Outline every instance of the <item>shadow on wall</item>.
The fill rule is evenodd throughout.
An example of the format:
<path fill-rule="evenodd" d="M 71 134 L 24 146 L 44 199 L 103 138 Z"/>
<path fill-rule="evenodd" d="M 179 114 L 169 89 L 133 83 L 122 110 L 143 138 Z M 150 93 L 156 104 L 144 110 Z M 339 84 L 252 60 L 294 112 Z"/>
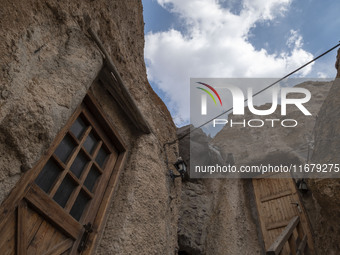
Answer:
<path fill-rule="evenodd" d="M 192 254 L 191 254 L 185 251 L 181 251 L 181 249 L 178 253 L 178 255 L 194 255 Z"/>

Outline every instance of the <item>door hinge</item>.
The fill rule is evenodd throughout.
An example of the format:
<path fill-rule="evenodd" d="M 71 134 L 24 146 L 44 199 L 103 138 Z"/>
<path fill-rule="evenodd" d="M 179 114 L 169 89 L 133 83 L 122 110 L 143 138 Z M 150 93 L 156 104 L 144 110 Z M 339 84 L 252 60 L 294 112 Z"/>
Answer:
<path fill-rule="evenodd" d="M 89 236 L 93 231 L 92 224 L 90 223 L 88 223 L 82 226 L 86 229 L 85 230 L 83 234 L 79 245 L 77 250 L 78 250 L 79 253 L 85 250 L 86 248 L 87 243 Z"/>

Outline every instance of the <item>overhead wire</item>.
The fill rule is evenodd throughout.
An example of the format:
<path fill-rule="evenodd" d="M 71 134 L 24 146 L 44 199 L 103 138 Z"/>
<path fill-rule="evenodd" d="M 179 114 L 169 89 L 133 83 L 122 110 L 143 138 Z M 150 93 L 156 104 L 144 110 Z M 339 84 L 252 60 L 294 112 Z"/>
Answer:
<path fill-rule="evenodd" d="M 254 97 L 262 93 L 271 87 L 277 84 L 283 80 L 285 79 L 309 65 L 317 60 L 335 49 L 340 46 L 340 40 L 339 43 L 333 47 L 319 55 L 315 58 L 306 63 L 293 71 L 264 88 L 252 95 L 252 97 Z M 168 158 L 166 148 L 167 145 L 171 145 L 176 143 L 176 142 L 181 140 L 196 130 L 197 130 L 209 123 L 213 120 L 233 110 L 233 106 L 231 108 L 219 114 L 213 118 L 194 128 L 190 130 L 186 133 L 170 142 L 164 143 L 163 146 L 164 151 L 165 155 L 165 162 L 168 168 L 169 161 Z M 248 101 L 248 99 L 245 99 L 244 102 Z"/>
<path fill-rule="evenodd" d="M 326 51 L 316 57 L 288 74 L 274 82 L 259 91 L 252 95 L 252 97 L 254 97 L 262 93 L 280 82 L 285 79 L 309 65 L 325 55 L 329 53 L 335 49 L 340 46 L 340 41 L 338 44 Z M 202 124 L 190 130 L 186 133 L 172 141 L 164 144 L 165 145 L 169 145 L 173 144 L 178 141 L 181 140 L 196 130 L 204 126 L 212 121 L 217 118 L 233 110 L 233 106 L 231 108 L 225 111 L 211 119 L 210 119 Z M 248 101 L 248 98 L 244 100 L 244 102 Z"/>

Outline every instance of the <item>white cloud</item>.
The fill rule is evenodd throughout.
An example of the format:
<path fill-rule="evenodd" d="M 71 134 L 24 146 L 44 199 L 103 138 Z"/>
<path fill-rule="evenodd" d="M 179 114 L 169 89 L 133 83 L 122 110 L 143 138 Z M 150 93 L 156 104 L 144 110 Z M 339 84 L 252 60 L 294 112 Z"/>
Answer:
<path fill-rule="evenodd" d="M 303 38 L 302 37 L 298 32 L 298 31 L 292 29 L 291 31 L 290 29 L 290 36 L 287 41 L 286 43 L 288 47 L 295 48 L 301 48 L 303 45 L 303 41 L 302 43 Z"/>
<path fill-rule="evenodd" d="M 189 121 L 189 77 L 279 77 L 300 66 L 313 57 L 310 53 L 303 50 L 302 36 L 293 29 L 287 42 L 290 51 L 277 54 L 270 54 L 264 49 L 256 50 L 248 40 L 250 29 L 254 27 L 257 22 L 272 22 L 277 17 L 286 13 L 292 0 L 243 0 L 239 14 L 235 14 L 229 9 L 222 7 L 222 3 L 214 0 L 192 0 L 188 1 L 178 0 L 158 0 L 159 4 L 170 11 L 178 14 L 186 32 L 170 29 L 164 32 L 150 33 L 146 35 L 145 55 L 149 80 L 155 82 L 159 88 L 166 93 L 170 101 L 168 105 L 177 124 L 182 124 L 180 120 Z M 307 75 L 311 70 L 311 65 L 302 71 L 301 75 Z"/>

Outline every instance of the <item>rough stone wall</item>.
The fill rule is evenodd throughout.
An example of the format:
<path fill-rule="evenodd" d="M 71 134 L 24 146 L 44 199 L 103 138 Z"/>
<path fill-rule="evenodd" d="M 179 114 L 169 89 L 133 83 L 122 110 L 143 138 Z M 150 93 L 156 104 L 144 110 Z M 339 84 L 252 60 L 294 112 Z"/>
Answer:
<path fill-rule="evenodd" d="M 339 197 L 340 179 L 312 179 L 307 182 L 313 195 L 313 201 L 312 205 L 317 213 L 311 215 L 311 221 L 314 229 L 316 245 L 320 254 L 328 254 L 332 255 L 339 254 L 340 250 L 340 201 Z M 336 67 L 338 71 L 337 76 L 324 103 L 321 107 L 315 129 L 315 144 L 312 158 L 312 162 L 317 163 L 340 163 L 339 157 L 340 145 L 340 116 L 339 112 L 340 102 L 340 69 L 339 65 L 340 57 L 340 51 L 339 49 L 336 63 Z"/>
<path fill-rule="evenodd" d="M 97 33 L 116 65 L 126 85 L 149 124 L 152 132 L 149 136 L 138 133 L 106 92 L 97 85 L 91 88 L 110 119 L 127 144 L 129 151 L 128 159 L 115 194 L 102 240 L 97 251 L 98 254 L 173 254 L 177 246 L 177 221 L 180 183 L 175 187 L 170 185 L 164 160 L 163 144 L 176 138 L 175 127 L 165 106 L 151 88 L 147 81 L 143 55 L 144 42 L 142 8 L 141 1 L 131 0 L 122 1 L 106 0 L 92 1 L 88 0 L 64 1 L 51 0 L 41 1 L 36 0 L 20 1 L 1 0 L 0 13 L 0 67 L 0 204 L 4 200 L 25 171 L 29 171 L 48 148 L 56 135 L 80 103 L 102 67 L 102 56 L 96 45 L 90 38 L 86 31 L 89 25 Z M 175 161 L 176 144 L 168 152 L 170 162 Z"/>
<path fill-rule="evenodd" d="M 75 25 L 71 26 L 61 25 L 47 5 L 43 3 L 44 9 L 38 12 L 39 4 L 19 1 L 2 1 L 1 16 L 1 46 L 0 50 L 1 68 L 1 78 L 0 89 L 1 93 L 0 106 L 1 154 L 0 175 L 0 203 L 5 198 L 22 173 L 30 169 L 44 152 L 59 130 L 65 123 L 85 94 L 92 81 L 96 76 L 102 62 L 100 54 L 86 36 Z"/>
<path fill-rule="evenodd" d="M 251 199 L 248 180 L 232 179 L 191 179 L 188 175 L 182 185 L 181 207 L 180 208 L 178 241 L 179 239 L 179 249 L 185 253 L 198 255 L 203 254 L 230 255 L 243 254 L 247 255 L 262 254 L 262 250 L 258 235 L 258 230 L 256 226 L 256 211 L 252 210 L 253 206 Z M 218 154 L 219 148 L 212 149 L 209 145 L 209 139 L 201 130 L 197 130 L 192 135 L 196 136 L 195 141 L 200 141 L 200 150 L 209 155 L 209 159 L 216 159 L 213 163 L 219 162 L 219 164 L 224 165 L 226 157 Z M 186 137 L 180 141 L 180 154 L 186 162 L 190 162 L 190 153 L 189 136 Z M 198 165 L 210 164 L 210 162 L 202 162 L 206 157 L 191 159 L 194 162 Z M 178 129 L 178 137 L 188 132 L 189 126 Z"/>
<path fill-rule="evenodd" d="M 248 255 L 262 254 L 262 250 L 258 235 L 258 230 L 256 227 L 256 220 L 253 210 L 254 206 L 250 204 L 248 190 L 247 180 L 231 179 L 203 179 L 195 181 L 187 181 L 182 186 L 182 204 L 180 212 L 179 229 L 179 246 L 180 250 L 193 254 L 198 255 L 202 254 L 231 255 L 243 254 Z"/>

